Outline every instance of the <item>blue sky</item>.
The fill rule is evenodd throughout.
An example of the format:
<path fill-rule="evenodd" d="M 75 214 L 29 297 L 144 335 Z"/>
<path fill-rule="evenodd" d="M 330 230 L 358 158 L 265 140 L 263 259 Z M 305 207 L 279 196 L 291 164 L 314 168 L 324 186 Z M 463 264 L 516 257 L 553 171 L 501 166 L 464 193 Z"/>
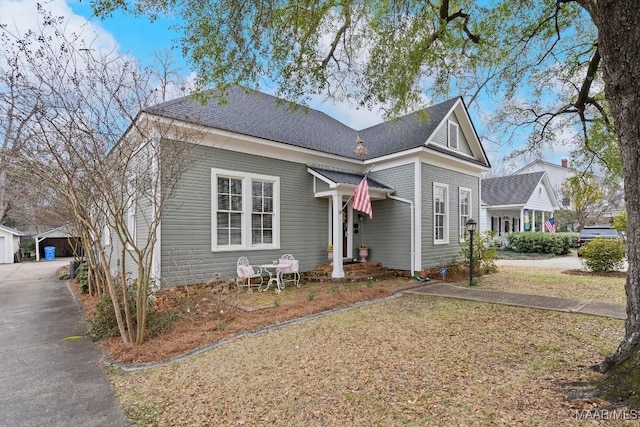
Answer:
<path fill-rule="evenodd" d="M 182 58 L 178 39 L 180 34 L 170 29 L 172 22 L 168 19 L 162 19 L 152 22 L 146 17 L 136 17 L 118 12 L 102 21 L 91 17 L 91 10 L 88 1 L 51 0 L 43 5 L 55 15 L 64 16 L 68 19 L 67 25 L 69 30 L 83 33 L 86 38 L 96 38 L 98 45 L 107 50 L 115 49 L 121 54 L 128 54 L 136 58 L 145 66 L 153 61 L 153 52 L 172 48 L 174 61 L 183 69 L 185 76 L 189 71 L 186 61 Z M 323 103 L 319 101 L 311 106 L 324 112 L 356 129 L 361 129 L 383 121 L 380 114 L 363 109 L 357 109 L 350 105 Z M 23 31 L 34 26 L 36 19 L 36 0 L 0 0 L 0 22 Z M 529 159 L 522 159 L 514 165 L 503 165 L 501 159 L 510 152 L 513 147 L 483 140 L 485 148 L 495 169 L 504 169 L 504 173 L 524 165 Z M 483 120 L 490 112 L 490 104 L 486 103 L 482 111 L 471 109 L 470 114 L 478 133 L 482 135 L 486 132 Z M 559 164 L 561 157 L 568 157 L 567 151 L 560 148 L 553 152 L 549 151 L 544 160 Z"/>

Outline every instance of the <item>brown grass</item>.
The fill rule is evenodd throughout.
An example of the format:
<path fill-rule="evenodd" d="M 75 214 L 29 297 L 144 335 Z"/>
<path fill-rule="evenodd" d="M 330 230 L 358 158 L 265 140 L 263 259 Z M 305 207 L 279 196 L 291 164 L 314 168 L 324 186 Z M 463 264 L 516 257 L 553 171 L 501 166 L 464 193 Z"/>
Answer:
<path fill-rule="evenodd" d="M 502 266 L 498 273 L 480 277 L 477 282 L 480 288 L 527 294 L 570 298 L 620 304 L 626 304 L 626 299 L 624 287 L 625 283 L 625 276 L 615 275 L 608 275 L 602 276 L 595 273 L 583 271 L 578 272 L 573 270 L 568 271 L 560 269 L 542 269 L 538 267 L 510 267 Z"/>
<path fill-rule="evenodd" d="M 566 394 L 580 391 L 597 376 L 588 367 L 614 350 L 620 339 L 623 325 L 621 321 L 573 314 L 541 311 L 432 297 L 405 296 L 400 298 L 363 306 L 256 336 L 240 338 L 226 345 L 185 361 L 130 374 L 112 373 L 111 382 L 128 415 L 139 425 L 177 426 L 185 425 L 372 426 L 442 426 L 470 425 L 523 426 L 589 425 L 576 416 L 594 408 L 607 408 L 608 403 L 595 397 L 566 399 Z"/>
<path fill-rule="evenodd" d="M 534 426 L 579 425 L 631 425 L 612 420 L 630 413 L 590 394 L 591 384 L 599 376 L 588 367 L 614 351 L 623 335 L 623 321 L 574 314 L 553 312 L 413 295 L 366 305 L 254 335 L 242 335 L 242 331 L 251 331 L 280 322 L 365 300 L 387 296 L 420 283 L 404 279 L 362 283 L 308 283 L 299 288 L 288 287 L 284 292 L 221 292 L 208 287 L 167 290 L 156 298 L 157 307 L 179 309 L 183 317 L 168 333 L 133 349 L 124 349 L 118 339 L 109 340 L 105 347 L 116 360 L 128 362 L 166 359 L 230 336 L 236 337 L 227 344 L 188 359 L 129 374 L 111 369 L 109 378 L 125 410 L 136 425 L 173 426 L 209 425 L 352 426 L 530 425 Z M 481 288 L 620 303 L 624 282 L 526 268 L 504 267 L 497 273 L 479 278 Z"/>

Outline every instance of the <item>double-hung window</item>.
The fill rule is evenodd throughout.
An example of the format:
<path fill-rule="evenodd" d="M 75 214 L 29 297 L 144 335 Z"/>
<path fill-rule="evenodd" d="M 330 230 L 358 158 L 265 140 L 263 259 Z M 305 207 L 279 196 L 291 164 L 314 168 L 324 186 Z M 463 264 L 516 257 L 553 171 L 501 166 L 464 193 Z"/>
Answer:
<path fill-rule="evenodd" d="M 471 215 L 471 190 L 467 188 L 460 187 L 459 192 L 459 235 L 460 241 L 464 241 L 467 233 L 466 222 L 470 219 Z"/>
<path fill-rule="evenodd" d="M 212 251 L 279 248 L 279 177 L 217 169 L 212 169 Z"/>
<path fill-rule="evenodd" d="M 273 244 L 274 202 L 273 194 L 274 182 L 258 180 L 252 180 L 252 202 L 251 227 L 252 245 L 269 244 Z"/>
<path fill-rule="evenodd" d="M 449 189 L 447 184 L 433 183 L 433 207 L 434 217 L 433 232 L 434 244 L 439 244 L 448 243 L 449 236 L 448 235 L 448 195 Z"/>

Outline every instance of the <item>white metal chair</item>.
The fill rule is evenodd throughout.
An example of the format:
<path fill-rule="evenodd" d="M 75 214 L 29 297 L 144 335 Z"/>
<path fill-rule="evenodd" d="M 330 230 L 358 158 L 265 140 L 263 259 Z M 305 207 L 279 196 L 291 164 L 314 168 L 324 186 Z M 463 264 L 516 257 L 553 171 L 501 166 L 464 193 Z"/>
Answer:
<path fill-rule="evenodd" d="M 299 261 L 294 258 L 291 254 L 285 254 L 280 257 L 278 265 L 279 265 L 278 272 L 283 289 L 286 282 L 293 282 L 298 287 L 300 287 Z M 286 275 L 289 278 L 285 278 Z"/>
<path fill-rule="evenodd" d="M 243 256 L 238 259 L 237 264 L 237 273 L 238 277 L 236 280 L 236 285 L 239 290 L 242 286 L 246 286 L 250 291 L 252 286 L 257 287 L 259 291 L 263 284 L 262 268 L 257 265 L 254 266 L 250 264 L 248 258 Z M 245 281 L 246 279 L 246 284 L 240 284 Z M 252 284 L 252 279 L 256 280 Z"/>

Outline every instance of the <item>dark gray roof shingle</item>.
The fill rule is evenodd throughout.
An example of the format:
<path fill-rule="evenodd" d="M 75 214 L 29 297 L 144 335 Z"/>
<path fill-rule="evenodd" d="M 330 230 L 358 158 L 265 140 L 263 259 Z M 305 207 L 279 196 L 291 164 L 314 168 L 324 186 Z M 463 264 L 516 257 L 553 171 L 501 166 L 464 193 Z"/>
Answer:
<path fill-rule="evenodd" d="M 272 96 L 257 91 L 231 86 L 221 104 L 215 96 L 204 105 L 188 97 L 179 98 L 147 108 L 146 112 L 166 117 L 247 135 L 350 158 L 360 158 L 354 151 L 357 134 L 363 139 L 368 152 L 367 159 L 403 151 L 422 146 L 459 98 L 454 98 L 426 109 L 430 120 L 421 119 L 418 112 L 362 130 L 357 131 L 319 111 L 298 106 L 298 108 L 286 108 L 295 104 L 287 103 Z"/>
<path fill-rule="evenodd" d="M 481 180 L 482 201 L 491 206 L 514 205 L 523 205 L 528 201 L 545 173 L 546 172 L 536 172 L 532 173 L 484 179 Z"/>

